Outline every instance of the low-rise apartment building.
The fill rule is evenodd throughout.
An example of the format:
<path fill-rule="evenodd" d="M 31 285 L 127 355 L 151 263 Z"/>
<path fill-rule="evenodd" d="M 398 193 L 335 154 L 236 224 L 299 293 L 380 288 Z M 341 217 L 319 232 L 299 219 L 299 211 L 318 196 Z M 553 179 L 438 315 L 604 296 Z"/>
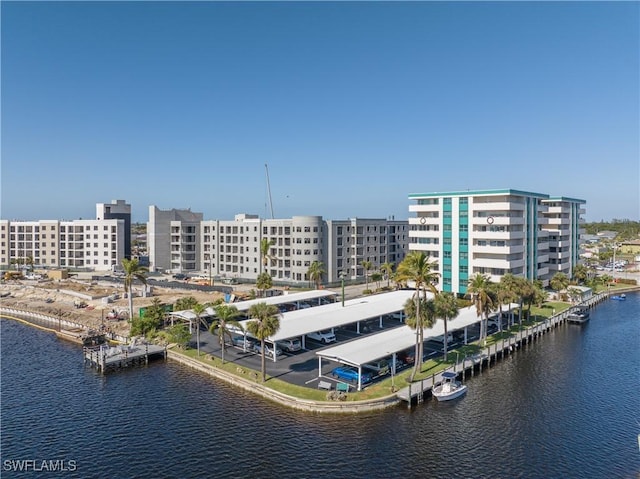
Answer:
<path fill-rule="evenodd" d="M 0 220 L 0 264 L 4 269 L 15 265 L 28 264 L 36 267 L 93 269 L 99 271 L 108 271 L 119 265 L 124 257 L 124 220 L 119 219 L 101 220 L 74 220 L 70 221 L 50 220 L 24 221 Z"/>
<path fill-rule="evenodd" d="M 192 213 L 194 222 L 191 226 L 199 231 L 196 243 L 188 246 L 201 254 L 198 264 L 178 269 L 162 259 L 169 254 L 169 250 L 159 248 L 158 244 L 166 244 L 170 221 L 177 221 L 175 216 L 158 214 L 158 209 L 150 209 L 150 219 L 148 227 L 148 240 L 151 269 L 156 270 L 169 269 L 174 272 L 199 271 L 212 277 L 241 279 L 253 282 L 264 270 L 277 282 L 284 284 L 309 283 L 308 270 L 313 261 L 321 262 L 326 272 L 322 282 L 336 283 L 342 279 L 353 280 L 364 278 L 363 261 L 371 261 L 373 272 L 386 262 L 396 264 L 404 258 L 408 249 L 408 221 L 377 219 L 324 220 L 321 216 L 296 216 L 284 219 L 261 219 L 257 215 L 239 214 L 232 220 L 197 220 L 201 213 Z M 264 238 L 271 243 L 268 254 L 263 258 L 260 245 Z M 171 245 L 176 251 L 183 251 L 187 243 L 182 242 Z M 184 217 L 179 224 L 173 224 L 174 228 L 184 227 Z M 161 220 L 165 226 L 157 225 Z"/>

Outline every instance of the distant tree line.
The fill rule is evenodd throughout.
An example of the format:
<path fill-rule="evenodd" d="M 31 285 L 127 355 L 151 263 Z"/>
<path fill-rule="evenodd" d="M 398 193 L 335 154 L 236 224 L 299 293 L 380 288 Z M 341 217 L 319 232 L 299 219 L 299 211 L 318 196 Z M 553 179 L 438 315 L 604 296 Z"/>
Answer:
<path fill-rule="evenodd" d="M 615 241 L 624 241 L 637 239 L 640 234 L 640 222 L 638 221 L 613 219 L 610 223 L 603 220 L 599 222 L 585 223 L 584 226 L 587 234 L 592 234 L 594 235 L 602 231 L 614 231 L 618 233 Z"/>

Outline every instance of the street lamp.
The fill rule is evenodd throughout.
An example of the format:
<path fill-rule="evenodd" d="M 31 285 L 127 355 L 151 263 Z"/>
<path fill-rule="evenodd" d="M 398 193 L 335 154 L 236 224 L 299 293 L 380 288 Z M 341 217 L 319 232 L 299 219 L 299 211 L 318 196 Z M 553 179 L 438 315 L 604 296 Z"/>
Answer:
<path fill-rule="evenodd" d="M 341 281 L 342 297 L 342 306 L 343 308 L 345 304 L 345 300 L 344 283 L 345 273 L 343 269 L 339 274 L 339 277 Z"/>

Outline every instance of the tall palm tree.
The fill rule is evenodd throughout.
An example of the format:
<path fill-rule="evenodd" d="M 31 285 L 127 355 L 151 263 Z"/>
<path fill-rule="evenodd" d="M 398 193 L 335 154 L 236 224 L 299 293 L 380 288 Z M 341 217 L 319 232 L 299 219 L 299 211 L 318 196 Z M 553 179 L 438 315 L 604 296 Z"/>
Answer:
<path fill-rule="evenodd" d="M 256 280 L 256 287 L 260 292 L 260 296 L 263 297 L 265 293 L 264 292 L 269 289 L 273 286 L 273 280 L 271 276 L 266 272 L 264 272 L 259 274 Z"/>
<path fill-rule="evenodd" d="M 226 345 L 224 339 L 224 335 L 231 337 L 231 331 L 229 327 L 233 326 L 238 329 L 242 330 L 243 329 L 239 321 L 234 319 L 240 314 L 236 306 L 223 304 L 221 304 L 215 307 L 215 311 L 216 315 L 209 329 L 210 333 L 215 335 L 216 328 L 221 348 L 221 356 L 222 362 L 224 365 L 224 360 Z"/>
<path fill-rule="evenodd" d="M 502 331 L 502 325 L 503 305 L 509 305 L 517 300 L 515 284 L 516 286 L 515 278 L 510 272 L 501 277 L 499 283 L 492 283 L 491 285 L 499 311 L 498 331 Z"/>
<path fill-rule="evenodd" d="M 310 266 L 307 272 L 307 274 L 310 280 L 316 282 L 316 288 L 319 290 L 323 275 L 327 272 L 324 270 L 324 266 L 322 262 L 314 261 Z"/>
<path fill-rule="evenodd" d="M 560 299 L 559 292 L 567 288 L 570 282 L 569 278 L 562 272 L 559 272 L 554 274 L 550 281 L 550 285 L 552 289 L 558 293 L 558 299 Z"/>
<path fill-rule="evenodd" d="M 589 275 L 589 270 L 586 266 L 582 264 L 577 264 L 573 269 L 573 279 L 579 283 L 577 284 L 583 283 L 586 281 Z"/>
<path fill-rule="evenodd" d="M 196 340 L 197 352 L 198 358 L 200 355 L 200 325 L 201 319 L 206 310 L 207 306 L 201 303 L 197 303 L 193 306 L 192 310 L 196 317 Z"/>
<path fill-rule="evenodd" d="M 477 272 L 469 281 L 467 290 L 472 299 L 476 309 L 477 316 L 480 317 L 480 341 L 486 339 L 487 323 L 488 314 L 491 310 L 494 304 L 494 295 L 491 289 L 491 281 L 488 276 Z"/>
<path fill-rule="evenodd" d="M 276 306 L 265 303 L 257 303 L 250 307 L 248 314 L 253 320 L 247 323 L 247 330 L 256 338 L 261 342 L 261 364 L 262 382 L 265 382 L 266 378 L 265 351 L 265 339 L 274 334 L 279 330 L 280 324 L 280 314 L 279 310 Z M 275 355 L 276 345 L 274 344 L 273 348 Z"/>
<path fill-rule="evenodd" d="M 442 292 L 435 296 L 434 300 L 435 314 L 436 318 L 442 318 L 444 321 L 444 361 L 447 361 L 447 355 L 448 341 L 447 337 L 448 333 L 448 321 L 456 318 L 459 314 L 459 310 L 456 297 L 452 292 Z"/>
<path fill-rule="evenodd" d="M 413 381 L 416 375 L 420 372 L 423 361 L 424 353 L 424 329 L 433 327 L 437 319 L 435 311 L 435 303 L 433 298 L 419 297 L 414 297 L 407 300 L 404 306 L 405 324 L 412 329 L 416 330 L 416 340 L 414 368 L 408 380 Z M 417 367 L 415 363 L 419 363 Z"/>
<path fill-rule="evenodd" d="M 136 280 L 140 281 L 143 285 L 147 285 L 146 274 L 148 269 L 140 265 L 138 259 L 131 259 L 123 258 L 121 263 L 124 271 L 124 287 L 128 297 L 129 313 L 129 322 L 133 321 L 133 307 L 132 286 L 134 281 Z"/>
<path fill-rule="evenodd" d="M 380 290 L 380 282 L 382 281 L 383 277 L 382 273 L 378 272 L 375 272 L 371 274 L 371 280 L 376 283 L 376 290 Z"/>
<path fill-rule="evenodd" d="M 267 238 L 262 238 L 260 242 L 260 246 L 261 262 L 263 269 L 266 273 L 267 266 L 269 265 L 269 262 L 274 262 L 277 258 L 271 254 L 270 249 L 271 251 L 271 246 L 275 245 L 275 241 Z"/>
<path fill-rule="evenodd" d="M 434 283 L 438 280 L 439 274 L 435 270 L 436 266 L 435 263 L 429 261 L 428 255 L 421 251 L 412 251 L 406 256 L 398 266 L 396 274 L 396 280 L 402 282 L 413 281 L 415 285 L 416 291 L 412 300 L 415 304 L 416 332 L 415 359 L 414 367 L 410 379 L 412 381 L 421 368 L 423 355 L 422 353 L 424 340 L 423 321 L 423 316 L 420 311 L 422 300 L 426 300 L 428 288 L 434 295 L 438 293 Z M 405 313 L 407 308 L 405 305 Z"/>
<path fill-rule="evenodd" d="M 391 287 L 390 286 L 390 283 L 391 277 L 393 273 L 394 267 L 394 263 L 389 262 L 385 262 L 380 266 L 380 270 L 386 275 L 387 281 L 387 288 Z"/>
<path fill-rule="evenodd" d="M 367 260 L 365 260 L 361 262 L 361 266 L 362 266 L 365 272 L 366 287 L 367 291 L 369 289 L 368 284 L 369 277 L 368 272 L 373 266 L 372 262 Z"/>

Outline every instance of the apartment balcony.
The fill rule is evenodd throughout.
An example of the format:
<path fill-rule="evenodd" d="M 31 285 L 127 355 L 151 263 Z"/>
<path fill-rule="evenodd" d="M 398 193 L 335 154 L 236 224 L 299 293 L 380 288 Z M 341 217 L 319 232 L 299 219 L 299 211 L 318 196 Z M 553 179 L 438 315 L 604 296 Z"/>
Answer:
<path fill-rule="evenodd" d="M 487 216 L 483 217 L 473 217 L 471 224 L 476 225 L 484 225 L 491 224 L 497 226 L 520 225 L 524 224 L 524 218 L 520 217 L 496 216 Z M 491 218 L 491 220 L 488 219 Z"/>
<path fill-rule="evenodd" d="M 537 277 L 541 277 L 545 276 L 549 274 L 549 267 L 545 266 L 538 269 L 537 273 Z"/>
<path fill-rule="evenodd" d="M 473 205 L 472 207 L 474 211 L 524 211 L 524 202 L 506 201 L 484 202 L 480 202 L 474 201 Z M 470 207 L 471 210 L 471 204 Z"/>
<path fill-rule="evenodd" d="M 547 253 L 543 254 L 539 254 L 537 257 L 538 261 L 542 263 L 547 263 L 549 260 L 549 254 Z"/>
<path fill-rule="evenodd" d="M 538 242 L 538 243 L 537 247 L 538 251 L 545 251 L 549 250 L 550 244 L 548 241 L 543 241 L 545 242 Z"/>
<path fill-rule="evenodd" d="M 440 232 L 438 231 L 424 231 L 412 230 L 410 231 L 409 232 L 409 238 L 431 238 L 436 239 L 440 238 Z"/>
<path fill-rule="evenodd" d="M 558 218 L 556 217 L 547 217 L 547 224 L 550 225 L 570 225 L 571 223 L 571 219 L 567 217 Z"/>
<path fill-rule="evenodd" d="M 524 253 L 525 249 L 523 245 L 499 246 L 484 246 L 474 245 L 472 248 L 473 253 L 500 254 L 498 255 L 520 254 Z"/>
<path fill-rule="evenodd" d="M 412 243 L 410 245 L 410 250 L 414 251 L 420 251 L 432 253 L 439 252 L 440 248 L 439 245 L 430 244 Z"/>
<path fill-rule="evenodd" d="M 478 268 L 480 267 L 492 269 L 501 269 L 508 270 L 516 268 L 520 268 L 524 267 L 525 263 L 524 259 L 516 260 L 512 260 L 489 258 L 475 258 L 469 262 L 472 263 L 474 268 Z"/>
<path fill-rule="evenodd" d="M 520 231 L 516 232 L 482 231 L 472 231 L 474 232 L 469 234 L 475 238 L 481 240 L 506 240 L 521 240 L 525 238 L 525 233 Z"/>
<path fill-rule="evenodd" d="M 429 217 L 423 216 L 419 218 L 409 218 L 409 225 L 417 225 L 415 226 L 424 225 L 440 225 L 441 221 L 441 218 L 437 217 Z"/>
<path fill-rule="evenodd" d="M 412 204 L 410 205 L 409 206 L 409 212 L 414 212 L 418 213 L 421 212 L 439 212 L 440 210 L 440 205 L 438 204 L 428 204 L 430 205 L 422 204 Z"/>

